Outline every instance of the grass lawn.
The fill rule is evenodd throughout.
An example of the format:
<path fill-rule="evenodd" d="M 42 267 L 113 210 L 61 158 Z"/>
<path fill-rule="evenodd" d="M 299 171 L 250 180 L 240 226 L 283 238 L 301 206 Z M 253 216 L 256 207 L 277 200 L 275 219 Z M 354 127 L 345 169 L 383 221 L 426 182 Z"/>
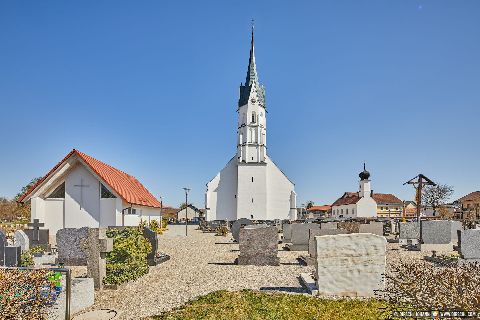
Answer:
<path fill-rule="evenodd" d="M 269 319 L 274 320 L 294 319 L 339 320 L 382 319 L 382 307 L 385 307 L 385 303 L 375 300 L 355 300 L 351 299 L 335 300 L 321 299 L 303 295 L 293 294 L 269 293 L 247 290 L 237 292 L 219 291 L 198 298 L 178 309 L 150 318 L 155 320 L 198 319 L 210 319 L 247 320 L 254 319 L 262 320 Z"/>

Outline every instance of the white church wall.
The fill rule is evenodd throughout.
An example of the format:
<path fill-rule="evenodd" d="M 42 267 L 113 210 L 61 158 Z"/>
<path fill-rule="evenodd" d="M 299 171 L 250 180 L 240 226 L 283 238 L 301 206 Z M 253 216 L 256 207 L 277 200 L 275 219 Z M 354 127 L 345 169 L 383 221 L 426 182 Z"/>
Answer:
<path fill-rule="evenodd" d="M 368 196 L 360 199 L 357 203 L 357 217 L 362 218 L 367 218 L 376 217 L 377 215 L 377 205 L 374 199 Z"/>
<path fill-rule="evenodd" d="M 115 226 L 116 224 L 116 198 L 102 198 L 104 199 L 100 199 L 100 227 L 104 227 Z"/>
<path fill-rule="evenodd" d="M 217 220 L 236 220 L 237 208 L 237 201 L 236 197 L 237 193 L 237 160 L 234 156 L 216 177 L 207 184 L 207 194 L 206 205 L 208 209 L 206 218 L 208 221 Z"/>
<path fill-rule="evenodd" d="M 32 197 L 31 200 L 31 221 L 33 222 L 34 219 L 38 219 L 41 223 L 45 221 L 44 211 L 45 213 L 44 206 L 44 201 L 45 200 L 40 197 Z"/>
<path fill-rule="evenodd" d="M 253 219 L 260 220 L 267 220 L 267 175 L 266 164 L 238 164 L 238 180 L 237 203 L 237 219 L 244 218 L 252 219 L 253 214 Z"/>
<path fill-rule="evenodd" d="M 100 221 L 100 198 L 99 181 L 82 165 L 78 165 L 70 171 L 65 180 L 65 227 L 69 228 L 88 227 L 99 227 Z M 85 187 L 78 187 L 81 183 Z"/>
<path fill-rule="evenodd" d="M 51 240 L 56 239 L 56 232 L 64 227 L 64 199 L 44 199 L 44 207 L 45 219 L 43 220 L 45 224 L 44 228 L 48 228 L 49 230 Z"/>
<path fill-rule="evenodd" d="M 268 190 L 267 209 L 267 220 L 282 219 L 291 219 L 291 194 L 295 186 L 290 182 L 276 165 L 268 158 L 267 169 L 267 179 L 268 183 L 267 186 Z"/>

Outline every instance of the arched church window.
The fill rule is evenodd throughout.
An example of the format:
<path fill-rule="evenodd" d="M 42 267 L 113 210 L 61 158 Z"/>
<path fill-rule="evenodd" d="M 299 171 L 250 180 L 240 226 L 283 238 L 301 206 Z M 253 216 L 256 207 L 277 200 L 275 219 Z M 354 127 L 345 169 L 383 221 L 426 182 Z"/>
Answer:
<path fill-rule="evenodd" d="M 251 122 L 254 123 L 256 123 L 256 113 L 254 112 L 252 112 L 252 118 Z"/>

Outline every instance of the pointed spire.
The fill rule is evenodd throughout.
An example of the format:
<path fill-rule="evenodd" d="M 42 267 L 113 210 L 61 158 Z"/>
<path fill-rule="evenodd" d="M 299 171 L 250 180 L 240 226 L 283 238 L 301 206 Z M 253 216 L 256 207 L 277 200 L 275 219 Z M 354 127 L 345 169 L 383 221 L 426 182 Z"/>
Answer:
<path fill-rule="evenodd" d="M 246 80 L 245 84 L 250 86 L 253 82 L 257 82 L 258 84 L 258 77 L 256 69 L 255 57 L 254 48 L 254 21 L 252 18 L 251 41 L 251 45 L 249 61 Z"/>

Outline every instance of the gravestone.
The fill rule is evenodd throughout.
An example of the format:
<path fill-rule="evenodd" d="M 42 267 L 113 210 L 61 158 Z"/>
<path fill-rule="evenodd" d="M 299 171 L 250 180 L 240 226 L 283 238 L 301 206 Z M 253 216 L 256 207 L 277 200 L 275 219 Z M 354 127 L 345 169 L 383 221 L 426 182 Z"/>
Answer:
<path fill-rule="evenodd" d="M 5 264 L 5 259 L 4 261 L 5 253 L 5 247 L 8 245 L 7 240 L 4 233 L 0 230 L 0 266 L 4 266 Z"/>
<path fill-rule="evenodd" d="M 67 266 L 87 266 L 87 256 L 81 242 L 88 238 L 89 230 L 88 226 L 82 228 L 69 228 L 61 229 L 56 233 L 57 250 L 58 254 L 57 263 L 62 263 Z"/>
<path fill-rule="evenodd" d="M 472 260 L 480 260 L 480 229 L 468 229 L 466 230 L 462 230 L 458 232 L 459 236 L 459 251 L 463 259 Z"/>
<path fill-rule="evenodd" d="M 298 223 L 292 225 L 292 231 L 291 244 L 287 245 L 288 249 L 292 251 L 308 251 L 309 241 L 309 233 L 311 229 L 317 230 L 321 230 L 320 228 L 320 224 L 311 223 L 307 224 L 302 224 Z"/>
<path fill-rule="evenodd" d="M 315 237 L 317 236 L 332 235 L 345 234 L 349 233 L 345 230 L 341 229 L 310 229 L 309 232 L 309 237 L 308 252 L 310 257 L 315 258 L 316 258 L 316 246 Z"/>
<path fill-rule="evenodd" d="M 148 228 L 144 228 L 143 231 L 143 235 L 150 243 L 152 247 L 152 249 L 148 255 L 147 256 L 147 261 L 149 266 L 155 266 L 156 264 L 155 258 L 158 250 L 159 244 L 159 239 L 157 233 L 152 230 Z"/>
<path fill-rule="evenodd" d="M 291 237 L 292 225 L 294 224 L 288 223 L 284 223 L 282 227 L 283 231 L 283 243 L 290 243 L 291 241 Z"/>
<path fill-rule="evenodd" d="M 20 265 L 20 262 L 21 250 L 20 246 L 9 246 L 6 238 L 3 232 L 1 230 L 0 232 L 0 266 L 12 267 L 16 267 Z"/>
<path fill-rule="evenodd" d="M 416 222 L 400 222 L 399 225 L 399 244 L 402 245 L 414 245 L 418 244 L 420 235 L 420 228 L 419 223 L 415 221 Z"/>
<path fill-rule="evenodd" d="M 236 220 L 233 224 L 231 230 L 232 236 L 236 242 L 239 242 L 239 237 L 240 229 L 245 226 L 250 225 L 254 224 L 253 223 L 251 220 L 244 218 L 243 218 Z"/>
<path fill-rule="evenodd" d="M 373 221 L 367 224 L 360 224 L 359 227 L 359 233 L 368 233 L 375 234 L 381 236 L 383 236 L 383 223 L 381 222 L 375 222 Z"/>
<path fill-rule="evenodd" d="M 40 223 L 38 219 L 34 219 L 33 223 L 28 223 L 28 226 L 33 229 L 25 229 L 24 232 L 28 236 L 29 240 L 29 245 L 30 249 L 33 247 L 37 246 L 41 247 L 44 251 L 50 251 L 49 238 L 49 229 L 39 229 L 44 226 L 44 223 Z"/>
<path fill-rule="evenodd" d="M 384 278 L 386 263 L 386 238 L 377 235 L 357 233 L 359 234 L 347 234 L 319 236 L 315 237 L 316 245 L 317 262 L 316 271 L 316 283 L 319 293 L 323 295 L 347 296 L 360 297 L 373 297 L 376 290 L 382 290 L 386 287 Z"/>
<path fill-rule="evenodd" d="M 258 225 L 249 225 L 240 229 L 239 234 L 239 243 L 240 253 L 238 257 L 238 265 L 255 265 L 259 266 L 268 265 L 277 266 L 279 265 L 278 250 L 278 232 L 276 226 Z"/>
<path fill-rule="evenodd" d="M 82 242 L 82 246 L 85 252 L 87 259 L 87 277 L 93 278 L 95 289 L 103 289 L 103 279 L 106 275 L 106 254 L 113 250 L 113 239 L 106 236 L 106 228 L 90 228 L 88 231 L 88 237 Z"/>
<path fill-rule="evenodd" d="M 324 223 L 320 223 L 321 229 L 330 229 L 330 230 L 334 229 L 338 229 L 338 223 L 336 222 L 322 222 Z"/>
<path fill-rule="evenodd" d="M 453 245 L 458 243 L 457 231 L 462 229 L 462 225 L 460 221 L 440 220 L 432 220 L 430 221 L 422 221 L 421 233 L 422 235 L 422 243 L 420 246 L 421 251 L 427 251 L 448 252 L 453 251 Z"/>
<path fill-rule="evenodd" d="M 18 246 L 20 246 L 22 251 L 28 251 L 30 247 L 29 245 L 29 241 L 30 241 L 26 233 L 22 230 L 16 230 L 14 234 L 14 244 Z"/>
<path fill-rule="evenodd" d="M 92 228 L 84 227 L 82 228 L 68 228 L 59 230 L 56 235 L 58 255 L 57 262 L 70 266 L 87 266 L 87 277 L 93 278 L 95 290 L 103 288 L 103 279 L 106 274 L 106 254 L 113 249 L 113 239 L 106 237 L 106 228 Z"/>
<path fill-rule="evenodd" d="M 341 229 L 349 231 L 347 232 L 350 233 L 358 233 L 359 231 L 359 227 L 360 223 L 356 221 L 344 221 L 338 223 L 338 229 Z"/>

